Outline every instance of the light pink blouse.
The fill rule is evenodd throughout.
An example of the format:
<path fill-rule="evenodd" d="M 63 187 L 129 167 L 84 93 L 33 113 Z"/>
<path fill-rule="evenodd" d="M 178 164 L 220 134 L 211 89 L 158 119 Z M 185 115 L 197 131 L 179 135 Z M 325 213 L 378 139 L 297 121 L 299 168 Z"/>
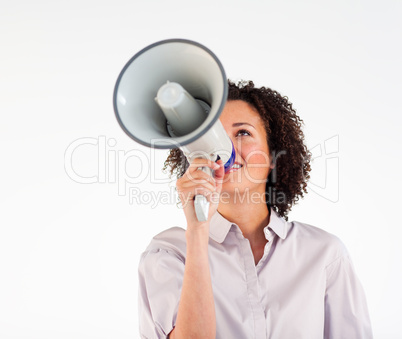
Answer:
<path fill-rule="evenodd" d="M 355 273 L 349 256 L 344 246 L 338 238 L 318 228 L 298 222 L 287 222 L 271 209 L 270 223 L 264 230 L 267 241 L 263 256 L 256 267 L 249 242 L 243 235 L 238 226 L 230 222 L 217 213 L 213 216 L 210 226 L 209 256 L 216 314 L 217 330 L 216 339 L 267 339 L 372 339 L 372 333 L 370 321 L 363 289 Z M 139 268 L 139 317 L 141 338 L 166 338 L 175 325 L 183 277 L 186 254 L 185 229 L 174 227 L 155 236 L 141 258 Z"/>

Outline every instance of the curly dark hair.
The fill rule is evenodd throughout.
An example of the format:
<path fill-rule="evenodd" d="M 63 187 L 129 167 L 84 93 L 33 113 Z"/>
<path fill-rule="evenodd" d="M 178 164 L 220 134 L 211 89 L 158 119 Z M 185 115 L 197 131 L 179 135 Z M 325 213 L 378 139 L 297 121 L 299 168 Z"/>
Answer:
<path fill-rule="evenodd" d="M 229 80 L 228 100 L 242 100 L 252 105 L 258 112 L 264 122 L 267 135 L 267 142 L 275 167 L 270 173 L 267 179 L 266 190 L 266 201 L 278 214 L 288 220 L 288 214 L 294 204 L 307 193 L 307 182 L 309 178 L 311 155 L 304 142 L 304 135 L 302 131 L 303 120 L 299 117 L 286 96 L 281 96 L 278 92 L 266 87 L 256 88 L 252 81 L 241 81 L 234 83 Z M 170 175 L 179 178 L 184 174 L 189 164 L 181 149 L 172 149 L 164 164 L 163 170 L 170 168 Z"/>

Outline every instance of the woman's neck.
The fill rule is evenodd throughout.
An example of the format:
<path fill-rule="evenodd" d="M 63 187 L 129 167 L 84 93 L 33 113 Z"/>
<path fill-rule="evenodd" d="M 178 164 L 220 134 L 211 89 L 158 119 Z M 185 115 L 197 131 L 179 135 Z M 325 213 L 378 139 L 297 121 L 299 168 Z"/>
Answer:
<path fill-rule="evenodd" d="M 242 232 L 244 237 L 248 239 L 252 243 L 257 243 L 266 242 L 263 231 L 264 227 L 268 225 L 270 217 L 268 206 L 264 200 L 258 201 L 250 199 L 231 199 L 228 201 L 221 201 L 218 208 L 219 213 L 228 220 L 238 225 Z"/>

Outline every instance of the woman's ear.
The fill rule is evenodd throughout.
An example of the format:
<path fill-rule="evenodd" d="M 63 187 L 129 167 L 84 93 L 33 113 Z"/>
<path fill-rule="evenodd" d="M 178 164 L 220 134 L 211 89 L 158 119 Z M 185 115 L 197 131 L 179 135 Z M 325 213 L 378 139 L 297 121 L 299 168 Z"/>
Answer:
<path fill-rule="evenodd" d="M 271 154 L 269 155 L 270 161 L 270 165 L 269 167 L 271 170 L 275 168 L 276 166 L 274 159 L 275 161 L 275 159 L 273 155 Z"/>
<path fill-rule="evenodd" d="M 269 152 L 269 158 L 270 162 L 269 169 L 272 170 L 276 167 L 275 160 L 276 160 L 275 155 L 275 153 L 273 152 Z"/>

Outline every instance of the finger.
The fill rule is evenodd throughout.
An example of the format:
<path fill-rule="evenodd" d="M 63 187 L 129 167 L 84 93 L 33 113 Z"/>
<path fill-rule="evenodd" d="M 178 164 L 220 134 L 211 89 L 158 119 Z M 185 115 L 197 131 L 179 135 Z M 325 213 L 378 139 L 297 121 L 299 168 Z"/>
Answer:
<path fill-rule="evenodd" d="M 191 163 L 188 170 L 191 172 L 197 171 L 200 167 L 208 167 L 212 169 L 212 170 L 216 170 L 219 168 L 219 164 L 218 166 L 217 163 L 207 159 L 199 158 L 195 158 Z"/>
<path fill-rule="evenodd" d="M 177 180 L 177 184 L 179 184 L 190 181 L 192 182 L 207 181 L 212 182 L 210 183 L 215 184 L 215 180 L 213 176 L 203 171 L 195 171 L 191 173 L 187 170 L 182 177 Z"/>
<path fill-rule="evenodd" d="M 225 173 L 224 165 L 222 160 L 218 160 L 217 165 L 218 163 L 219 167 L 217 170 L 216 169 L 214 174 L 216 190 L 219 194 L 221 192 L 223 180 Z"/>
<path fill-rule="evenodd" d="M 215 180 L 223 179 L 225 172 L 224 165 L 222 160 L 218 160 L 216 164 L 219 166 L 216 170 L 215 169 L 214 176 Z"/>
<path fill-rule="evenodd" d="M 213 192 L 216 190 L 216 185 L 211 183 L 207 181 L 198 182 L 196 183 L 192 181 L 189 181 L 182 183 L 178 189 L 181 191 L 186 191 L 195 190 L 198 188 L 203 188 Z"/>
<path fill-rule="evenodd" d="M 214 185 L 216 184 L 215 181 L 214 177 L 209 174 L 202 171 L 197 171 L 193 173 L 187 173 L 185 177 L 184 181 L 189 181 L 197 183 L 201 182 L 205 182 L 205 181 L 209 182 Z"/>
<path fill-rule="evenodd" d="M 211 191 L 202 187 L 199 187 L 195 190 L 187 191 L 183 191 L 179 192 L 179 197 L 182 203 L 183 207 L 185 207 L 185 205 L 190 203 L 192 206 L 192 202 L 193 202 L 196 195 L 201 195 L 206 197 L 209 202 L 210 198 L 216 192 L 211 192 Z"/>

